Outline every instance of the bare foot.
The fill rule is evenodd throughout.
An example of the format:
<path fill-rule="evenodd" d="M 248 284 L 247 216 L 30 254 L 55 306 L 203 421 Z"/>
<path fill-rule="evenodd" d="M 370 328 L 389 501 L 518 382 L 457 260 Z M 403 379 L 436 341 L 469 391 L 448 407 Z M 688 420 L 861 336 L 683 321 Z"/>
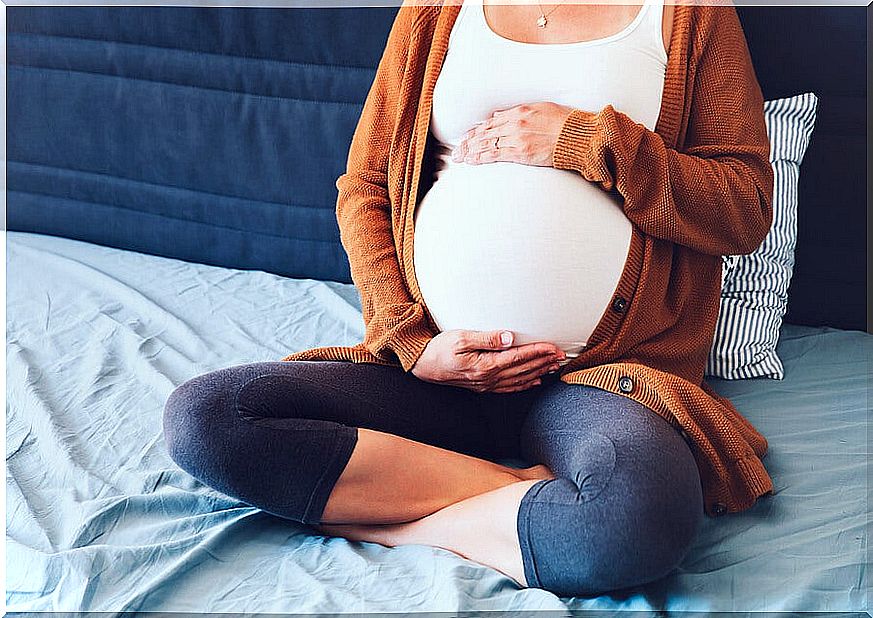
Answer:
<path fill-rule="evenodd" d="M 535 476 L 452 504 L 429 515 L 409 522 L 390 524 L 318 524 L 313 527 L 323 534 L 343 537 L 350 540 L 373 542 L 390 547 L 405 544 L 420 544 L 444 548 L 466 558 L 495 569 L 514 580 L 521 587 L 528 587 L 524 573 L 522 558 L 517 535 L 517 521 L 518 509 L 522 496 L 540 479 Z M 546 474 L 547 469 L 528 470 L 527 474 Z M 555 478 L 551 475 L 542 478 Z"/>

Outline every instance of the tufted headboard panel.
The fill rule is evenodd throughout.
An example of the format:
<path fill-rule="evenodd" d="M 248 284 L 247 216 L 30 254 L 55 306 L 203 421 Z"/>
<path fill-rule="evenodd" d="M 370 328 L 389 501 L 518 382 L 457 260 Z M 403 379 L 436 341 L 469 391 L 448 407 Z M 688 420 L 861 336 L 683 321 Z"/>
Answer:
<path fill-rule="evenodd" d="M 335 218 L 336 178 L 344 171 L 348 147 L 396 9 L 298 9 L 151 7 L 8 7 L 8 228 L 67 236 L 96 243 L 216 265 L 269 271 L 293 277 L 351 281 Z"/>
<path fill-rule="evenodd" d="M 398 7 L 292 8 L 85 7 L 7 7 L 7 208 L 7 229 L 60 235 L 110 246 L 228 267 L 264 270 L 292 277 L 351 281 L 335 218 L 336 179 L 344 170 L 349 143 Z M 802 169 L 797 261 L 786 321 L 864 330 L 866 316 L 866 11 L 864 7 L 738 7 L 765 97 L 775 98 L 812 90 L 819 96 L 819 120 Z"/>

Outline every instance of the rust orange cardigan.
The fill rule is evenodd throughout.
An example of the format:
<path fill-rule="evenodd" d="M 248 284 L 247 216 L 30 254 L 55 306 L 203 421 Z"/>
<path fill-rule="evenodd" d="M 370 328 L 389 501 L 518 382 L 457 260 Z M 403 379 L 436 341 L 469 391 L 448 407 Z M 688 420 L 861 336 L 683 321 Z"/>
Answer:
<path fill-rule="evenodd" d="M 559 370 L 562 382 L 589 385 L 629 397 L 649 407 L 678 428 L 688 440 L 700 471 L 707 516 L 744 510 L 773 487 L 763 463 L 768 441 L 727 401 L 702 380 L 718 317 L 721 282 L 721 255 L 750 253 L 761 244 L 772 223 L 773 176 L 761 92 L 735 7 L 727 1 L 723 5 L 676 4 L 660 114 L 654 132 L 609 105 L 599 110 L 574 109 L 562 126 L 553 155 L 553 167 L 577 172 L 606 191 L 617 193 L 634 228 L 628 258 L 613 298 L 580 355 Z M 408 372 L 438 330 L 423 301 L 413 269 L 413 207 L 428 188 L 419 186 L 427 160 L 433 89 L 461 3 L 405 0 L 397 14 L 351 143 L 346 172 L 335 181 L 339 191 L 336 209 L 342 243 L 349 256 L 352 279 L 361 297 L 366 336 L 358 345 L 318 347 L 290 354 L 281 360 L 339 360 L 397 366 Z"/>

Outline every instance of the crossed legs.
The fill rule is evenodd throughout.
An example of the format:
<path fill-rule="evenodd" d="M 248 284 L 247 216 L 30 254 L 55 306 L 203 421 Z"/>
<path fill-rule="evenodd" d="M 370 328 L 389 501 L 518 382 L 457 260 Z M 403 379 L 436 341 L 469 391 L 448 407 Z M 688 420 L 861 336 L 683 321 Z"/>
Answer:
<path fill-rule="evenodd" d="M 421 543 L 443 547 L 505 573 L 523 586 L 533 585 L 568 594 L 592 593 L 656 579 L 670 571 L 690 546 L 702 508 L 696 466 L 686 443 L 666 421 L 632 400 L 600 390 L 548 380 L 540 387 L 519 393 L 477 394 L 461 388 L 429 384 L 392 367 L 338 362 L 265 362 L 226 368 L 196 377 L 179 386 L 167 400 L 164 423 L 168 449 L 179 466 L 214 488 L 277 515 L 317 526 L 323 532 L 386 544 Z M 520 455 L 533 465 L 521 470 L 499 465 L 493 459 Z M 623 561 L 613 556 L 618 552 L 634 554 Z"/>

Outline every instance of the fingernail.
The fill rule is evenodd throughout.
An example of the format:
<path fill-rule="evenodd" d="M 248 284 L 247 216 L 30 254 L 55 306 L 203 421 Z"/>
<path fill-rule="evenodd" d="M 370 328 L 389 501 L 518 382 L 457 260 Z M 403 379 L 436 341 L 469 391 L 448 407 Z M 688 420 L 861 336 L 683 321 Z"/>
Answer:
<path fill-rule="evenodd" d="M 503 331 L 500 336 L 501 342 L 504 345 L 508 345 L 511 343 L 512 339 L 512 335 L 511 333 L 507 331 Z"/>

